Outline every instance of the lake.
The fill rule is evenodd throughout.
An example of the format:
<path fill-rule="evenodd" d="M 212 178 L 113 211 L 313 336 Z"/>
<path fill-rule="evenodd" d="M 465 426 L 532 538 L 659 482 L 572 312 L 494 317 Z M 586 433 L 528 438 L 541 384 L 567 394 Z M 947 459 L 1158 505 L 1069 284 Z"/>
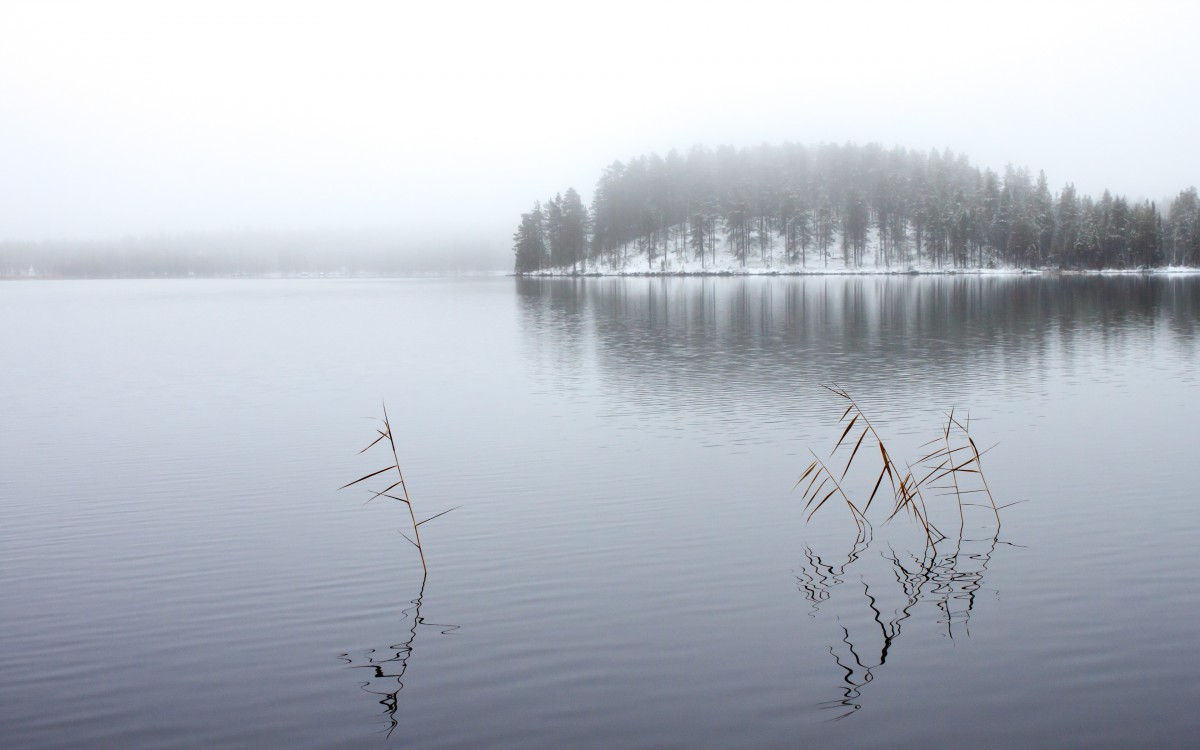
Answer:
<path fill-rule="evenodd" d="M 569 748 L 820 747 L 1192 747 L 1200 728 L 1197 435 L 1200 418 L 1200 276 L 947 276 L 811 278 L 366 279 L 13 282 L 0 285 L 3 416 L 0 420 L 0 745 L 7 747 Z M 929 551 L 913 518 L 887 519 L 891 495 L 871 506 L 872 538 L 861 543 L 848 510 L 832 500 L 807 522 L 800 476 L 814 454 L 831 461 L 844 405 L 822 385 L 846 387 L 901 461 L 916 461 L 953 411 L 980 446 L 987 484 L 1001 511 L 968 506 L 960 523 L 948 496 L 928 497 L 948 538 Z M 370 444 L 385 401 L 417 518 L 462 506 L 420 528 L 429 572 L 424 580 L 404 506 L 343 484 L 387 465 L 391 456 Z M 854 497 L 870 496 L 872 475 L 845 477 Z"/>

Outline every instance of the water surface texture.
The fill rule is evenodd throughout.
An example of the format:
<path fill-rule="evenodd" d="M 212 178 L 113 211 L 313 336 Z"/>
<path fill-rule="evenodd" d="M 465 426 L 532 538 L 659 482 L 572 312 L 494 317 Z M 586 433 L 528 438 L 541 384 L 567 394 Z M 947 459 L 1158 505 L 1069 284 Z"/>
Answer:
<path fill-rule="evenodd" d="M 1195 470 L 1200 402 L 1200 278 L 867 277 L 855 278 L 304 280 L 17 282 L 0 285 L 3 415 L 0 419 L 0 745 L 7 747 L 512 747 L 1190 747 L 1200 729 L 1200 668 L 1195 657 L 1200 521 Z M 851 516 L 832 504 L 806 525 L 797 479 L 815 451 L 825 457 L 839 435 L 840 405 L 820 385 L 837 382 L 858 398 L 896 454 L 915 459 L 951 410 L 970 416 L 992 493 L 1005 508 L 999 530 L 989 512 L 970 512 L 962 530 L 930 554 L 906 518 L 878 522 L 870 544 L 857 544 Z M 385 453 L 354 454 L 371 440 L 385 399 L 418 516 L 463 506 L 421 528 L 430 575 L 399 532 L 407 521 L 403 507 L 339 485 L 387 464 Z"/>

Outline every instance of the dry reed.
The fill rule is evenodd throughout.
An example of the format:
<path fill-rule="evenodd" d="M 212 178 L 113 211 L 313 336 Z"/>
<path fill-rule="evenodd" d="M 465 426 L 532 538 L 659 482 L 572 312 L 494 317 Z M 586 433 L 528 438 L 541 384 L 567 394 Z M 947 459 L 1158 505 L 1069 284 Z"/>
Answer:
<path fill-rule="evenodd" d="M 915 519 L 931 545 L 948 537 L 937 528 L 931 517 L 924 490 L 938 490 L 939 495 L 951 497 L 957 506 L 960 523 L 960 538 L 965 520 L 964 506 L 976 504 L 966 502 L 965 497 L 976 492 L 985 496 L 996 517 L 997 530 L 1000 523 L 999 511 L 983 474 L 982 455 L 969 431 L 969 419 L 962 420 L 951 410 L 939 437 L 921 447 L 933 448 L 915 463 L 901 467 L 865 411 L 846 389 L 835 384 L 824 388 L 846 403 L 846 407 L 837 423 L 845 425 L 830 455 L 830 461 L 841 451 L 849 450 L 849 455 L 838 472 L 812 451 L 813 459 L 793 487 L 805 484 L 803 495 L 808 521 L 832 498 L 838 497 L 850 512 L 861 537 L 873 528 L 866 515 L 887 479 L 894 506 L 884 523 L 903 512 Z M 874 455 L 878 461 L 878 475 L 872 473 L 874 485 L 864 504 L 856 503 L 843 485 L 854 461 L 865 455 Z M 975 477 L 981 486 L 975 489 L 965 488 L 966 477 Z"/>
<path fill-rule="evenodd" d="M 377 470 L 344 485 L 339 489 L 344 489 L 373 478 L 383 476 L 394 470 L 397 480 L 382 490 L 378 491 L 371 491 L 371 496 L 367 502 L 384 497 L 403 503 L 408 508 L 412 525 L 412 537 L 400 532 L 418 550 L 424 573 L 429 574 L 421 542 L 419 527 L 426 523 L 450 512 L 460 506 L 438 513 L 421 521 L 417 521 L 414 507 L 409 495 L 398 457 L 398 452 L 385 403 L 383 408 L 382 429 L 376 429 L 378 436 L 367 446 L 359 452 L 360 455 L 383 441 L 387 442 L 393 458 L 393 463 L 381 469 Z M 399 494 L 392 494 L 399 487 Z"/>

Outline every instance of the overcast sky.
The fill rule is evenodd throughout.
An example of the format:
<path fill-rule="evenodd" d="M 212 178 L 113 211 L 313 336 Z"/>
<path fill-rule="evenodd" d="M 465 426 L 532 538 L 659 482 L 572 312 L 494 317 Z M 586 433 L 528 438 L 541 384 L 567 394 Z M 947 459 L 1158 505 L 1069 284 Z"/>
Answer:
<path fill-rule="evenodd" d="M 1006 162 L 1044 170 L 1055 192 L 1067 181 L 1096 196 L 1107 187 L 1133 198 L 1162 199 L 1200 180 L 1200 2 L 1171 2 L 731 2 L 390 2 L 130 1 L 68 2 L 11 0 L 0 4 L 0 240 L 80 238 L 229 230 L 432 229 L 460 236 L 492 237 L 506 247 L 521 210 L 572 185 L 588 197 L 602 167 L 616 159 L 702 144 L 869 142 L 965 153 L 974 164 L 1002 171 Z"/>

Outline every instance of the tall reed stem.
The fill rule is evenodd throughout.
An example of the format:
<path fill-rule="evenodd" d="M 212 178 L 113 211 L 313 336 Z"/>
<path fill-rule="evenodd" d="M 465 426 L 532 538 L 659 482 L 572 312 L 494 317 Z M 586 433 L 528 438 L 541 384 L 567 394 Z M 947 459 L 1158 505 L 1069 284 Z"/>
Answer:
<path fill-rule="evenodd" d="M 385 404 L 383 404 L 382 429 L 376 429 L 378 436 L 365 448 L 358 452 L 362 454 L 382 441 L 387 441 L 393 457 L 393 463 L 379 470 L 370 473 L 339 488 L 343 489 L 367 480 L 394 471 L 398 479 L 381 491 L 372 491 L 370 501 L 380 497 L 385 497 L 403 503 L 409 509 L 413 537 L 402 534 L 418 550 L 424 574 L 429 575 L 420 535 L 419 527 L 425 523 L 446 514 L 460 506 L 436 514 L 421 521 L 416 520 L 414 507 L 408 492 L 405 479 L 400 465 L 396 443 Z M 397 488 L 401 490 L 399 494 L 391 494 Z"/>
<path fill-rule="evenodd" d="M 866 514 L 886 477 L 892 490 L 894 505 L 887 522 L 905 510 L 921 525 L 930 546 L 947 538 L 935 525 L 930 516 L 922 490 L 926 486 L 945 488 L 958 507 L 961 539 L 965 523 L 964 495 L 974 492 L 985 492 L 995 516 L 998 530 L 1000 523 L 998 510 L 983 473 L 980 453 L 969 431 L 969 422 L 964 423 L 951 410 L 940 436 L 925 444 L 938 446 L 916 462 L 927 472 L 919 479 L 913 475 L 912 464 L 902 471 L 873 423 L 859 404 L 846 389 L 835 384 L 824 388 L 847 403 L 839 422 L 847 422 L 831 454 L 831 458 L 840 448 L 853 446 L 838 476 L 815 454 L 795 486 L 809 479 L 803 493 L 809 520 L 831 498 L 838 495 L 849 509 L 860 532 L 870 525 Z M 865 503 L 860 508 L 844 490 L 843 483 L 857 457 L 871 453 L 872 442 L 876 449 L 880 467 L 872 490 Z M 977 474 L 983 489 L 966 490 L 960 482 L 960 474 Z M 948 485 L 931 484 L 945 478 L 950 480 Z M 966 444 L 956 444 L 956 435 L 961 435 Z M 859 454 L 866 442 L 869 450 Z"/>

